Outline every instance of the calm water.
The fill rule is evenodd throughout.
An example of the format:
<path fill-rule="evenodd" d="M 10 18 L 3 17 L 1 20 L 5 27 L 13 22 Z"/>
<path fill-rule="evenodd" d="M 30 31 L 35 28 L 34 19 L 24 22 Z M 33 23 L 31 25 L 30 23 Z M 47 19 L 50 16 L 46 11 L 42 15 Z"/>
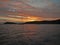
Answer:
<path fill-rule="evenodd" d="M 42 25 L 32 24 L 18 25 L 13 25 L 15 24 L 7 25 L 9 24 L 6 25 L 2 24 L 4 25 L 0 25 L 0 45 L 60 45 L 60 25 L 53 24 L 55 25 L 47 24 L 42 24 L 44 25 L 40 24 Z"/>

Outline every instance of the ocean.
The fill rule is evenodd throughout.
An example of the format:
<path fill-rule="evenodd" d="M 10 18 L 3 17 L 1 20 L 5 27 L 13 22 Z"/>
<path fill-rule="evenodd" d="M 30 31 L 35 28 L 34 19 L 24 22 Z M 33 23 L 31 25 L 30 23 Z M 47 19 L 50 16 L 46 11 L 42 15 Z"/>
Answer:
<path fill-rule="evenodd" d="M 0 24 L 0 45 L 60 45 L 60 25 L 58 24 L 20 24 L 22 25 L 14 24 Z"/>

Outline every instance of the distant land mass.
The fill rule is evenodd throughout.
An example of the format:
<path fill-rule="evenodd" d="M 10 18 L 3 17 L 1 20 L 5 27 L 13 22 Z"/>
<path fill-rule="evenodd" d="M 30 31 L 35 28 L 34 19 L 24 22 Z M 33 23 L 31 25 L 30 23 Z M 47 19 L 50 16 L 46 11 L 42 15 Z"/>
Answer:
<path fill-rule="evenodd" d="M 24 23 L 20 23 L 12 22 L 6 22 L 3 24 L 22 24 Z"/>
<path fill-rule="evenodd" d="M 26 24 L 60 24 L 60 19 L 56 20 L 46 21 L 48 20 L 42 21 L 34 21 L 24 23 Z"/>
<path fill-rule="evenodd" d="M 3 24 L 16 24 L 18 23 L 12 22 L 6 22 Z"/>
<path fill-rule="evenodd" d="M 42 21 L 32 21 L 23 23 L 19 23 L 11 22 L 6 22 L 3 24 L 60 24 L 60 19 L 56 20 L 46 21 L 48 20 Z"/>

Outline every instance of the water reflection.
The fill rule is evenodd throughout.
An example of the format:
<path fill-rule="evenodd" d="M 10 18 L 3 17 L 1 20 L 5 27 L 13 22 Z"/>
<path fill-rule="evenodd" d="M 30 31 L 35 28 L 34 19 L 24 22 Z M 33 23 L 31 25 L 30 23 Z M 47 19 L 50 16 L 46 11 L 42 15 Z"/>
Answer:
<path fill-rule="evenodd" d="M 29 44 L 33 43 L 34 42 L 34 38 L 36 37 L 37 33 L 37 26 L 35 25 L 24 25 L 24 33 L 21 33 L 24 35 L 24 39 L 26 39 Z M 32 41 L 33 41 L 33 42 L 32 42 Z"/>
<path fill-rule="evenodd" d="M 60 43 L 60 25 L 41 25 L 29 24 L 31 25 L 27 24 L 25 25 L 0 25 L 0 45 L 60 45 L 59 41 Z"/>
<path fill-rule="evenodd" d="M 60 35 L 59 32 L 60 32 L 59 29 L 60 31 L 59 25 L 25 25 L 24 28 L 25 31 L 28 31 L 28 33 L 24 33 L 24 37 L 26 37 L 28 39 L 32 40 L 33 42 L 34 43 L 38 45 L 55 45 L 60 44 L 60 43 L 57 42 L 60 42 L 56 40 L 59 40 L 56 38 L 60 36 L 56 36 L 59 35 Z M 56 42 L 58 43 L 55 43 Z M 59 38 L 59 39 L 60 39 L 60 38 Z"/>

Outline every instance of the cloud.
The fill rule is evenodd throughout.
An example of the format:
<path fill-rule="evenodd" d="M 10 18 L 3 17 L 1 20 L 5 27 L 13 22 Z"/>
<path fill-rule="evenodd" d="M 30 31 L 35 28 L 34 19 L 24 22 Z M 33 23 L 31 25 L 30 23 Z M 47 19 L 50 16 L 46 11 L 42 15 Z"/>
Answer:
<path fill-rule="evenodd" d="M 0 22 L 7 22 L 5 21 L 10 22 L 22 22 L 22 20 L 20 19 L 9 17 L 7 17 L 3 16 L 5 17 L 0 16 L 0 20 L 2 20 Z"/>
<path fill-rule="evenodd" d="M 15 15 L 19 15 L 23 14 L 25 17 L 25 15 L 29 16 L 27 15 L 34 16 L 39 16 L 49 18 L 47 17 L 52 18 L 60 18 L 60 2 L 59 4 L 60 1 L 58 0 L 53 1 L 55 0 L 1 0 L 0 3 L 0 16 L 4 15 L 2 16 Z"/>

